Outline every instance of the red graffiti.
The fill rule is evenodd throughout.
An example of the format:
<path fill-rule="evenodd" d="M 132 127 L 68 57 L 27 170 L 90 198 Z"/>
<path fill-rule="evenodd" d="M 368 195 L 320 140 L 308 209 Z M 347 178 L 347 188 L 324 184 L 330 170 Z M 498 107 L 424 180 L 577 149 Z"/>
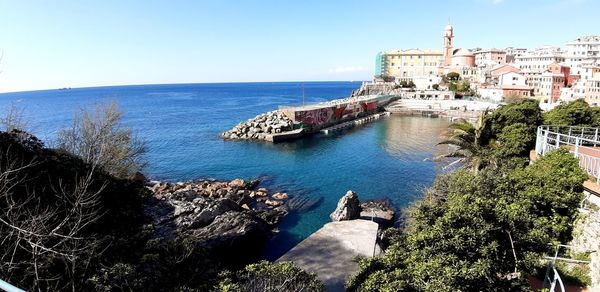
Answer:
<path fill-rule="evenodd" d="M 318 109 L 303 111 L 297 111 L 295 115 L 295 119 L 305 124 L 314 125 L 322 125 L 330 122 L 334 114 L 334 110 L 331 108 L 322 108 Z"/>

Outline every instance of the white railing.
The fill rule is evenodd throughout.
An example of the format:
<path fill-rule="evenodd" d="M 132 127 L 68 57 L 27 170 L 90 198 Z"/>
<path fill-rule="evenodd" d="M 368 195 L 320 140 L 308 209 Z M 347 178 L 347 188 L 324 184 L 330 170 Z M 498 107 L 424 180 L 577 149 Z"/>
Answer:
<path fill-rule="evenodd" d="M 0 290 L 1 290 L 9 292 L 25 292 L 25 290 L 23 290 L 12 285 L 0 279 Z"/>
<path fill-rule="evenodd" d="M 597 183 L 600 182 L 600 148 L 597 147 L 600 145 L 599 129 L 590 127 L 564 126 L 554 126 L 544 125 L 537 128 L 536 149 L 536 154 L 542 156 L 553 150 L 560 148 L 564 148 L 568 150 L 578 158 L 580 167 L 590 175 L 596 179 Z"/>

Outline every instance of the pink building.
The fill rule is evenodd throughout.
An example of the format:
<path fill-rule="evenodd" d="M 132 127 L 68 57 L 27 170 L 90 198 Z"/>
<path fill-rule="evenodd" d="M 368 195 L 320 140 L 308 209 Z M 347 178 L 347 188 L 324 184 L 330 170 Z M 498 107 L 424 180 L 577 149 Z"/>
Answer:
<path fill-rule="evenodd" d="M 492 78 L 497 78 L 501 75 L 505 73 L 512 72 L 517 73 L 521 73 L 521 70 L 518 68 L 511 65 L 505 64 L 496 67 L 490 71 Z"/>

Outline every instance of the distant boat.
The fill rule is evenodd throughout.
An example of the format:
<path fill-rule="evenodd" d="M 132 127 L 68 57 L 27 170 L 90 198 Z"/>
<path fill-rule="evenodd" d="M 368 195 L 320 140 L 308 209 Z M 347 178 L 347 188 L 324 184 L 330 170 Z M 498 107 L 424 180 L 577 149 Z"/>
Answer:
<path fill-rule="evenodd" d="M 57 89 L 59 90 L 69 90 L 72 88 L 70 87 L 64 87 L 62 88 Z"/>

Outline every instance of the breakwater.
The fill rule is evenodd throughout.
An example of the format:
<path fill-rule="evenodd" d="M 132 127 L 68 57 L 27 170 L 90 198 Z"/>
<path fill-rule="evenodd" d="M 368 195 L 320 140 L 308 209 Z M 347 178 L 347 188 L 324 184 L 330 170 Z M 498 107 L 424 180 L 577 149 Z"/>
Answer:
<path fill-rule="evenodd" d="M 390 95 L 373 95 L 371 96 L 358 96 L 299 106 L 280 106 L 279 110 L 262 114 L 239 124 L 233 128 L 221 134 L 221 138 L 232 140 L 263 140 L 273 142 L 281 142 L 300 138 L 306 135 L 316 133 L 323 129 L 340 129 L 361 124 L 375 120 L 381 116 L 377 113 L 383 111 L 385 106 L 397 97 Z"/>

